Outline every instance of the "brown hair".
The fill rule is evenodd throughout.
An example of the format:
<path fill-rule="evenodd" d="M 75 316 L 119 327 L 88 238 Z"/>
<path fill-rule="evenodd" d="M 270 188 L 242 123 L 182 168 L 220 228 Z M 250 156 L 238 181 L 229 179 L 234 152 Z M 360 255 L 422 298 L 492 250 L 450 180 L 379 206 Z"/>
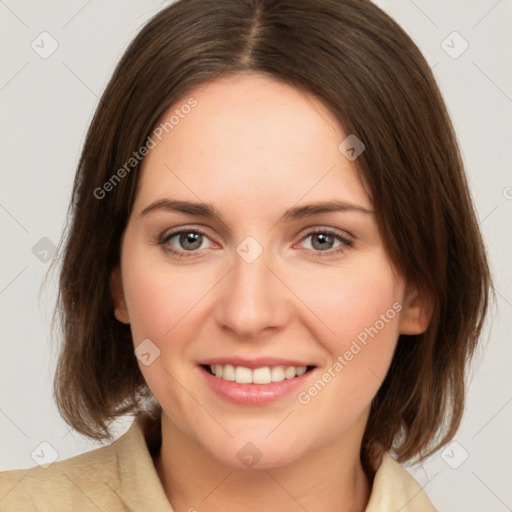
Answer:
<path fill-rule="evenodd" d="M 424 335 L 400 336 L 389 372 L 374 399 L 363 441 L 363 451 L 378 440 L 386 450 L 394 449 L 400 461 L 429 455 L 454 437 L 464 408 L 465 370 L 477 344 L 487 308 L 491 283 L 487 261 L 453 128 L 431 70 L 415 44 L 391 18 L 367 0 L 178 0 L 152 18 L 128 47 L 105 90 L 88 131 L 75 179 L 63 248 L 57 311 L 64 340 L 54 382 L 55 399 L 62 416 L 76 431 L 96 439 L 111 439 L 107 423 L 120 415 L 139 410 L 144 396 L 150 394 L 137 364 L 129 327 L 115 320 L 108 279 L 120 260 L 120 243 L 133 203 L 140 167 L 140 162 L 101 200 L 96 192 L 142 147 L 165 111 L 198 85 L 232 72 L 253 71 L 281 80 L 323 100 L 337 118 L 346 134 L 355 134 L 367 147 L 355 163 L 370 193 L 387 253 L 402 276 L 432 297 L 434 307 L 431 323 Z"/>

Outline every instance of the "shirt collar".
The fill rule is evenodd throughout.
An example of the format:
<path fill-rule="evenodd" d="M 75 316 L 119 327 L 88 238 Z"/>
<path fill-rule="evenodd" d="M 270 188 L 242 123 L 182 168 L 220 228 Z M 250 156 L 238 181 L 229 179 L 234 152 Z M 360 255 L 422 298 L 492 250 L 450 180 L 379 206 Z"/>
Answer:
<path fill-rule="evenodd" d="M 132 512 L 145 512 L 149 510 L 158 510 L 164 512 L 174 512 L 167 498 L 150 453 L 159 448 L 161 423 L 152 419 L 146 415 L 136 416 L 131 428 L 118 440 L 118 460 L 120 480 L 119 485 L 119 491 L 113 488 Z M 420 485 L 389 453 L 385 451 L 380 458 L 379 464 L 374 477 L 370 499 L 365 512 L 399 511 L 404 512 L 437 512 L 434 508 Z"/>
<path fill-rule="evenodd" d="M 423 489 L 415 479 L 391 456 L 389 452 L 385 452 L 382 456 L 382 461 L 375 475 L 370 499 L 365 512 L 399 511 L 402 512 L 436 512 L 436 511 Z"/>
<path fill-rule="evenodd" d="M 146 512 L 150 510 L 166 512 L 174 512 L 166 496 L 149 450 L 151 431 L 155 424 L 154 420 L 145 415 L 136 416 L 131 428 L 119 439 L 118 462 L 119 466 L 120 484 L 119 496 L 132 512 Z M 157 425 L 161 425 L 158 420 Z"/>

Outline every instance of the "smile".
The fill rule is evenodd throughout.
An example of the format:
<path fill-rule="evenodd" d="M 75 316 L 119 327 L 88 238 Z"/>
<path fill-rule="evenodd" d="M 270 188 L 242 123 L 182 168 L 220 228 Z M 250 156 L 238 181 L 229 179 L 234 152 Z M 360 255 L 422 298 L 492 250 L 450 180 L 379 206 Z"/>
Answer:
<path fill-rule="evenodd" d="M 286 379 L 291 379 L 295 377 L 299 377 L 307 372 L 308 366 L 302 366 L 297 367 L 293 366 L 265 366 L 253 369 L 242 366 L 234 366 L 230 364 L 224 365 L 209 365 L 209 370 L 211 374 L 226 381 L 235 382 L 242 384 L 269 384 L 275 382 L 280 382 Z"/>
<path fill-rule="evenodd" d="M 261 358 L 254 360 L 239 358 L 218 358 L 200 362 L 199 368 L 208 387 L 216 395 L 224 400 L 239 405 L 251 405 L 261 406 L 292 396 L 299 389 L 306 386 L 308 381 L 315 373 L 316 365 L 306 365 L 302 362 L 275 358 Z"/>

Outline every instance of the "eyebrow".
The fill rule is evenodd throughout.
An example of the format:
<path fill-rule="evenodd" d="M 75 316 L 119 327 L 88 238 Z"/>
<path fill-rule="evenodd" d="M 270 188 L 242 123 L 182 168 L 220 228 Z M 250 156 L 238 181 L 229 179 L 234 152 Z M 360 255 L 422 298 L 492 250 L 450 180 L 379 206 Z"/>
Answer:
<path fill-rule="evenodd" d="M 216 219 L 224 223 L 226 223 L 220 213 L 212 204 L 177 200 L 162 199 L 154 202 L 148 206 L 140 213 L 139 218 L 144 217 L 153 212 L 158 211 L 164 211 L 176 213 L 182 213 L 210 219 Z M 285 211 L 279 222 L 290 221 L 321 214 L 335 212 L 355 212 L 369 215 L 373 215 L 375 212 L 364 207 L 343 201 L 334 200 L 330 201 L 306 204 L 301 206 L 295 206 Z"/>

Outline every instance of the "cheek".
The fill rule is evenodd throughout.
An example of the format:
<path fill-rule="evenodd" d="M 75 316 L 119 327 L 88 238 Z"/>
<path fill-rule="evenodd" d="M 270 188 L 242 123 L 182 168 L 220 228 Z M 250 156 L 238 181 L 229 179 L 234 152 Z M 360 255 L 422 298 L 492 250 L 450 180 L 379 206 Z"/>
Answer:
<path fill-rule="evenodd" d="M 146 338 L 154 339 L 156 344 L 187 325 L 187 318 L 192 314 L 195 306 L 208 289 L 208 283 L 180 268 L 172 270 L 165 262 L 153 262 L 149 259 L 144 260 L 144 254 L 140 259 L 135 252 L 125 256 L 123 272 L 124 291 L 133 335 L 135 344 Z"/>
<path fill-rule="evenodd" d="M 191 343 L 197 335 L 198 324 L 197 316 L 201 309 L 201 299 L 213 285 L 212 280 L 199 278 L 197 272 L 193 273 L 183 267 L 173 267 L 164 261 L 154 261 L 154 255 L 136 248 L 132 251 L 126 251 L 123 260 L 123 283 L 133 340 L 135 347 L 148 338 L 159 350 L 157 357 L 146 366 L 140 359 L 139 367 L 147 384 L 160 403 L 165 403 L 168 410 L 182 410 L 187 404 L 182 402 L 178 387 L 173 386 L 173 376 L 183 381 L 183 375 L 190 368 L 182 363 L 190 359 L 189 354 Z"/>
<path fill-rule="evenodd" d="M 178 304 L 174 297 L 157 277 L 151 270 L 147 271 L 132 268 L 125 278 L 125 294 L 131 327 L 135 344 L 146 338 L 156 340 L 163 336 L 166 330 L 170 328 L 169 323 Z"/>
<path fill-rule="evenodd" d="M 358 269 L 345 272 L 337 271 L 324 279 L 320 279 L 303 291 L 304 295 L 308 297 L 308 305 L 315 314 L 319 321 L 310 324 L 328 355 L 328 361 L 316 390 L 311 390 L 313 395 L 328 386 L 332 393 L 332 399 L 349 407 L 355 411 L 368 404 L 382 383 L 391 362 L 399 334 L 399 322 L 403 289 L 402 281 L 395 275 L 385 260 L 380 259 Z"/>
<path fill-rule="evenodd" d="M 377 322 L 378 331 L 383 330 L 381 319 L 385 321 L 386 329 L 389 324 L 397 325 L 399 315 L 397 311 L 401 309 L 400 303 L 403 293 L 403 284 L 386 263 L 377 259 L 359 268 L 335 269 L 331 272 L 317 273 L 314 279 L 303 280 L 305 287 L 299 292 L 305 304 L 315 315 L 319 326 L 323 326 L 323 331 L 326 341 L 330 344 L 340 343 L 348 338 L 354 338 L 366 329 L 372 327 Z"/>

